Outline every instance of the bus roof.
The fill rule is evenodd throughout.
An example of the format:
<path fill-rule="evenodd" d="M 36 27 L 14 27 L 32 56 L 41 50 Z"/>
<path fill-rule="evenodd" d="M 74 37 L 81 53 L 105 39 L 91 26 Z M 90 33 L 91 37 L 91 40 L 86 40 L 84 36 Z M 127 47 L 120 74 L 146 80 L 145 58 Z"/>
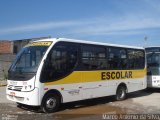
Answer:
<path fill-rule="evenodd" d="M 147 53 L 154 53 L 152 52 L 156 53 L 159 53 L 160 51 L 160 45 L 159 47 L 157 46 L 153 46 L 149 47 L 146 47 L 145 49 Z"/>
<path fill-rule="evenodd" d="M 149 47 L 144 47 L 147 48 L 160 48 L 160 46 L 147 46 Z"/>
<path fill-rule="evenodd" d="M 34 42 L 45 41 L 54 41 L 59 42 L 60 41 L 69 42 L 80 43 L 87 44 L 96 45 L 111 46 L 119 47 L 126 48 L 142 49 L 145 49 L 142 47 L 133 46 L 123 45 L 114 44 L 99 42 L 90 41 L 82 40 L 73 39 L 63 38 L 46 38 L 48 39 L 43 39 L 34 41 Z"/>

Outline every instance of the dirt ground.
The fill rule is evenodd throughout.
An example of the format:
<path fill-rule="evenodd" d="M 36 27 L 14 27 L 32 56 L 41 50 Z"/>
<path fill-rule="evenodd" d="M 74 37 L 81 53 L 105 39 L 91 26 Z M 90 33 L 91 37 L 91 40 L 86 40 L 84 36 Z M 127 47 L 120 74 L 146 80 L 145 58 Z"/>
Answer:
<path fill-rule="evenodd" d="M 0 97 L 0 120 L 32 120 L 45 120 L 43 119 L 52 120 L 67 120 L 83 120 L 81 119 L 88 120 L 93 120 L 112 119 L 110 118 L 116 119 L 116 116 L 110 116 L 113 115 L 128 115 L 141 114 L 146 116 L 142 117 L 143 118 L 153 118 L 158 119 L 160 118 L 160 90 L 158 89 L 145 90 L 128 94 L 128 98 L 126 100 L 122 101 L 116 101 L 114 100 L 114 96 L 111 96 L 100 98 L 75 102 L 63 104 L 58 112 L 49 114 L 42 113 L 37 106 L 33 108 L 31 107 L 25 107 L 21 108 L 17 107 L 16 103 L 6 100 L 5 95 L 5 87 L 0 87 L 0 92 L 1 90 Z M 151 116 L 156 114 L 159 115 L 158 117 L 156 116 Z M 135 116 L 131 116 L 135 118 L 137 117 Z"/>

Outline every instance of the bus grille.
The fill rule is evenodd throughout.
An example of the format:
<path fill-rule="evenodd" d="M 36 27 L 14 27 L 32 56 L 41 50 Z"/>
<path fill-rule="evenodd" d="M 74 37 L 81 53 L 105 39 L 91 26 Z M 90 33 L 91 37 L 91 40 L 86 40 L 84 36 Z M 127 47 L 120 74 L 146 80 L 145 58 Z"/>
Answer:
<path fill-rule="evenodd" d="M 9 85 L 8 88 L 8 90 L 21 91 L 21 90 L 23 86 L 17 86 Z"/>

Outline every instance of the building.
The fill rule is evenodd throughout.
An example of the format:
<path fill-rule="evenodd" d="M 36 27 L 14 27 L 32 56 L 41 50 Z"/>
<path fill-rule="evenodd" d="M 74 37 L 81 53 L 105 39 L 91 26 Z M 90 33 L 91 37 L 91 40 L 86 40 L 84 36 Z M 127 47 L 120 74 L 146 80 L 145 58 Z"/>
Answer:
<path fill-rule="evenodd" d="M 13 53 L 13 42 L 8 40 L 1 40 L 0 43 L 0 54 L 6 54 Z"/>
<path fill-rule="evenodd" d="M 27 44 L 32 41 L 42 39 L 49 38 L 51 37 L 43 37 L 39 38 L 33 38 L 29 39 L 15 40 L 10 41 L 12 40 L 0 40 L 0 54 L 17 54 L 20 50 L 22 48 Z"/>
<path fill-rule="evenodd" d="M 12 41 L 8 40 L 1 40 L 0 43 L 0 54 L 16 54 L 19 52 L 17 51 L 21 51 L 19 50 L 31 41 L 32 40 L 28 39 L 26 40 L 16 40 Z"/>

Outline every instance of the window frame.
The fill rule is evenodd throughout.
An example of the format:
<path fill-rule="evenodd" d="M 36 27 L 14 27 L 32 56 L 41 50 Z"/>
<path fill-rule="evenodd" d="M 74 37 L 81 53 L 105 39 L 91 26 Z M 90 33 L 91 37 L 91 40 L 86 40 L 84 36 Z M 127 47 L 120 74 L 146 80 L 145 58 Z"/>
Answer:
<path fill-rule="evenodd" d="M 75 71 L 75 70 L 77 67 L 79 60 L 79 45 L 78 44 L 73 42 L 68 42 L 60 41 L 56 43 L 52 46 L 52 47 L 47 56 L 42 68 L 41 75 L 40 74 L 41 78 L 40 76 L 40 82 L 42 82 L 43 83 L 56 81 L 64 78 L 69 75 L 74 71 Z M 69 44 L 68 45 L 74 46 L 77 50 L 76 53 L 77 51 L 77 56 L 76 61 L 73 68 L 67 73 L 66 74 L 61 76 L 57 78 L 54 78 L 46 80 L 47 79 L 43 80 L 42 74 L 43 76 L 43 70 L 45 70 L 45 64 L 47 64 L 48 60 L 49 59 L 47 58 L 52 59 L 48 57 L 52 57 L 51 56 L 51 54 L 52 54 L 54 49 L 57 44 L 65 45 Z"/>
<path fill-rule="evenodd" d="M 104 49 L 105 57 L 104 58 L 106 61 L 107 63 L 107 50 L 106 46 L 101 45 L 87 44 L 81 44 L 80 47 L 80 58 L 78 70 L 83 71 L 89 71 L 102 70 L 106 70 L 107 68 L 106 66 L 106 69 L 100 69 L 102 68 L 96 69 L 85 69 L 82 62 L 84 61 L 82 61 L 83 57 L 83 47 L 91 47 L 96 49 L 96 47 L 99 48 Z M 95 60 L 99 59 L 101 57 L 93 57 Z M 92 58 L 92 57 L 88 57 L 88 58 Z M 94 53 L 96 51 L 95 49 Z M 90 51 L 89 50 L 89 52 L 90 52 Z"/>
<path fill-rule="evenodd" d="M 124 47 L 123 49 L 123 47 L 109 46 L 108 47 L 108 52 L 107 50 L 108 54 L 107 58 L 109 59 L 107 59 L 109 62 L 110 56 L 109 57 L 110 54 L 109 49 L 116 49 L 120 51 L 120 50 L 124 50 L 126 54 L 126 58 L 124 59 L 128 60 L 128 56 L 127 49 L 129 49 Z M 126 63 L 126 67 L 124 68 L 120 68 L 116 67 L 118 68 L 113 68 L 109 67 L 108 70 L 127 70 L 128 68 Z M 117 60 L 121 60 L 120 59 L 120 57 L 118 57 Z M 119 62 L 120 61 L 118 61 L 118 62 Z M 108 64 L 109 64 L 109 63 L 108 62 Z"/>
<path fill-rule="evenodd" d="M 131 49 L 132 51 L 141 51 L 143 53 L 143 68 L 141 68 L 139 67 L 139 68 L 136 68 L 134 67 L 134 68 L 128 68 L 128 70 L 141 70 L 141 69 L 145 69 L 145 66 L 146 66 L 146 62 L 145 62 L 147 60 L 145 55 L 145 51 L 143 49 L 135 49 L 134 48 L 132 49 L 132 48 L 127 49 L 127 54 L 128 54 L 128 61 L 129 61 L 129 54 L 128 54 Z M 129 65 L 129 62 L 128 62 Z M 146 59 L 146 60 L 145 60 Z"/>

